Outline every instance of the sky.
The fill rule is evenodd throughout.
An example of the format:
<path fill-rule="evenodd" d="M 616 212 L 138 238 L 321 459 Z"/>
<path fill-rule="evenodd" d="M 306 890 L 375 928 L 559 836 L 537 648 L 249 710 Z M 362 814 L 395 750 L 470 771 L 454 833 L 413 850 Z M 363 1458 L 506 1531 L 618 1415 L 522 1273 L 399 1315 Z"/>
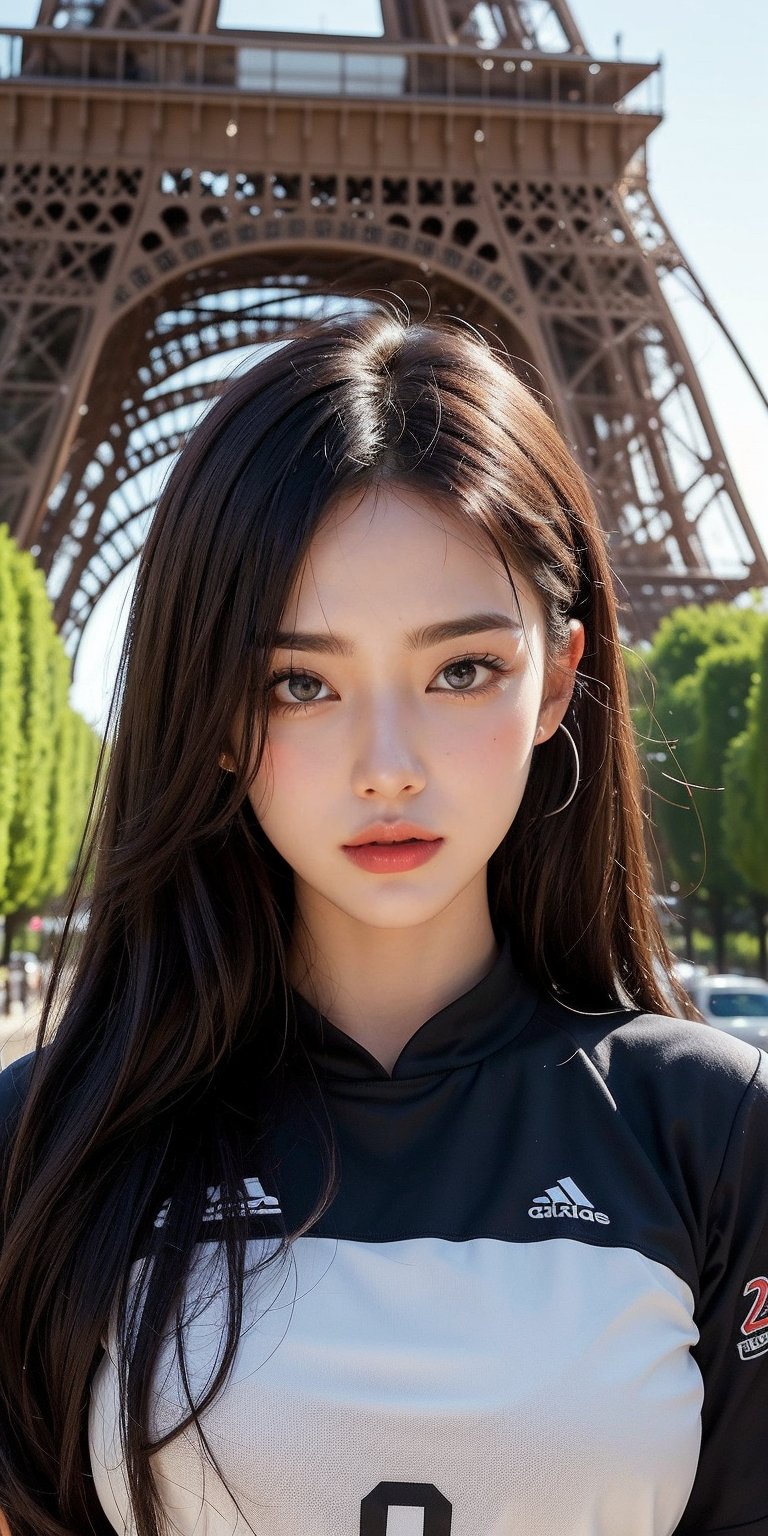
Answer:
<path fill-rule="evenodd" d="M 765 168 L 768 145 L 768 9 L 763 0 L 731 0 L 726 7 L 689 0 L 572 0 L 572 9 L 587 44 L 597 57 L 615 57 L 617 33 L 624 58 L 655 59 L 662 55 L 665 120 L 649 141 L 648 158 L 652 191 L 678 245 L 766 390 L 768 386 L 768 179 Z M 764 468 L 768 416 L 752 384 L 718 330 L 693 298 L 676 299 L 674 312 L 696 366 L 739 487 L 764 544 L 768 547 L 768 493 Z M 98 728 L 103 730 L 136 566 L 114 582 L 87 625 L 77 658 L 70 702 Z M 295 29 L 332 30 L 335 4 L 344 7 L 344 30 L 373 31 L 365 19 L 370 0 L 282 0 L 281 17 L 293 6 Z M 24 25 L 36 14 L 36 0 L 0 0 L 0 26 Z M 226 0 L 229 24 L 241 24 L 241 15 L 275 14 L 262 0 Z"/>

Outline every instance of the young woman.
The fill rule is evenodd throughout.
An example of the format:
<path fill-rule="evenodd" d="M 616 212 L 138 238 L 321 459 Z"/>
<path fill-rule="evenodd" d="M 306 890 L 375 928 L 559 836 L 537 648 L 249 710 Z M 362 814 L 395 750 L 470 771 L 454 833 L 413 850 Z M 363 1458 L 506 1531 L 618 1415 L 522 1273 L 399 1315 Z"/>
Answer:
<path fill-rule="evenodd" d="M 642 796 L 605 545 L 584 478 L 551 421 L 496 349 L 457 322 L 406 323 L 384 306 L 309 325 L 228 387 L 181 453 L 158 506 L 141 560 L 118 686 L 120 712 L 97 818 L 71 898 L 92 868 L 91 918 L 66 996 L 55 972 L 43 1027 L 61 994 L 56 1036 L 0 1076 L 4 1153 L 0 1266 L 0 1505 L 12 1536 L 158 1536 L 705 1536 L 768 1536 L 768 1246 L 766 1061 L 759 1052 L 689 1019 L 654 915 L 643 836 Z"/>

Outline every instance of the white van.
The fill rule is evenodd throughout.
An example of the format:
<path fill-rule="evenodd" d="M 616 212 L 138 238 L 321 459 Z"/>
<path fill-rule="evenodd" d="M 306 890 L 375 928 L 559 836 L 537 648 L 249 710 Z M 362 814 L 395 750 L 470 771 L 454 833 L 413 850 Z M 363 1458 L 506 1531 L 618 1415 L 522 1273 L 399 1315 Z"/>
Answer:
<path fill-rule="evenodd" d="M 715 974 L 697 978 L 687 983 L 686 987 L 692 999 L 707 1023 L 746 1040 L 763 1049 L 768 1050 L 768 983 L 759 977 L 734 974 Z"/>

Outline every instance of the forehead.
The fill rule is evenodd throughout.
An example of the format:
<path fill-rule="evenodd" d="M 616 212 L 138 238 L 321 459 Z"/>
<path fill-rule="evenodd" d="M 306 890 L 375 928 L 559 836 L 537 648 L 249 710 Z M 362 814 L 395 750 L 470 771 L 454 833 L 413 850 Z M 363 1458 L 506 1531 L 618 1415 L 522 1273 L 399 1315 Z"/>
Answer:
<path fill-rule="evenodd" d="M 312 619 L 318 628 L 363 620 L 368 624 L 383 621 L 392 624 L 401 616 L 422 621 L 492 607 L 519 619 L 518 598 L 525 627 L 540 627 L 543 615 L 540 600 L 526 577 L 510 562 L 514 588 L 490 541 L 459 514 L 452 514 L 449 507 L 409 487 L 383 486 L 347 493 L 334 502 L 313 536 L 307 556 L 294 582 L 284 617 L 304 625 Z"/>

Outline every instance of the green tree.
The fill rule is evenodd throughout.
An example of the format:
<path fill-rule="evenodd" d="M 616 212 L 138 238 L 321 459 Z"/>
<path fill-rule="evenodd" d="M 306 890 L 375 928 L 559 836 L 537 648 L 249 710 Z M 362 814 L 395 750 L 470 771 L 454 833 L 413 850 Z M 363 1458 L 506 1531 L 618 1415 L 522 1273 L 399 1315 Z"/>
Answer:
<path fill-rule="evenodd" d="M 725 796 L 724 775 L 725 761 L 731 742 L 745 727 L 747 715 L 747 702 L 757 659 L 755 645 L 744 639 L 741 644 L 715 645 L 698 658 L 695 671 L 699 693 L 699 728 L 694 745 L 693 764 L 698 781 L 703 787 L 693 791 L 701 819 L 706 861 L 702 882 L 702 893 L 707 903 L 715 947 L 716 964 L 719 970 L 727 969 L 725 949 L 729 909 L 734 899 L 744 894 L 742 877 L 727 853 L 724 835 Z"/>
<path fill-rule="evenodd" d="M 42 573 L 28 553 L 18 550 L 10 566 L 18 600 L 20 619 L 22 685 L 21 750 L 19 755 L 16 797 L 10 824 L 10 847 L 6 882 L 5 911 L 10 914 L 24 909 L 33 901 L 42 882 L 49 839 L 49 813 L 50 781 L 53 765 L 53 744 L 56 724 L 52 680 L 51 651 L 58 642 Z"/>
<path fill-rule="evenodd" d="M 744 730 L 730 743 L 724 766 L 725 800 L 723 815 L 723 838 L 725 851 L 747 885 L 755 915 L 758 937 L 758 962 L 762 976 L 768 976 L 768 941 L 766 933 L 766 921 L 768 917 L 768 622 L 766 620 L 757 668 L 753 673 L 747 707 L 747 722 Z"/>
<path fill-rule="evenodd" d="M 663 618 L 657 628 L 647 660 L 661 697 L 665 695 L 668 686 L 683 677 L 693 673 L 699 658 L 713 646 L 752 643 L 759 649 L 764 619 L 760 593 L 753 593 L 749 606 L 738 607 L 724 603 L 713 603 L 705 606 L 691 605 L 677 608 Z"/>
<path fill-rule="evenodd" d="M 60 643 L 51 648 L 49 661 L 52 671 L 52 703 L 53 765 L 50 777 L 48 812 L 48 839 L 42 879 L 38 887 L 36 904 L 40 905 L 49 897 L 59 895 L 66 886 L 71 865 L 73 813 L 80 803 L 79 787 L 75 780 L 75 715 L 68 703 L 72 663 Z"/>
<path fill-rule="evenodd" d="M 0 523 L 0 912 L 5 894 L 10 853 L 10 827 L 17 796 L 22 719 L 21 660 L 21 643 L 19 605 L 12 573 L 12 563 L 16 549 L 5 524 Z"/>
<path fill-rule="evenodd" d="M 655 843 L 655 864 L 659 888 L 666 894 L 673 894 L 678 902 L 688 957 L 692 957 L 693 932 L 697 916 L 703 867 L 703 842 L 697 801 L 686 786 L 691 774 L 699 723 L 699 690 L 696 675 L 689 674 L 668 685 L 661 705 L 657 694 L 635 708 L 635 721 L 645 762 L 649 793 L 649 820 Z"/>
<path fill-rule="evenodd" d="M 677 609 L 663 619 L 643 659 L 649 672 L 645 675 L 635 656 L 630 677 L 639 747 L 646 764 L 650 811 L 661 889 L 677 893 L 689 956 L 692 952 L 692 930 L 702 911 L 715 939 L 719 965 L 724 965 L 726 927 L 731 903 L 744 893 L 742 880 L 725 852 L 723 840 L 724 761 L 730 741 L 743 727 L 746 716 L 746 699 L 765 624 L 756 593 L 749 607 L 737 608 L 722 603 Z"/>
<path fill-rule="evenodd" d="M 29 553 L 19 550 L 9 536 L 0 537 L 0 596 L 8 598 L 0 604 L 0 635 L 8 638 L 0 650 L 0 723 L 9 722 L 0 753 L 0 851 L 3 855 L 3 877 L 0 886 L 0 913 L 6 914 L 2 961 L 7 962 L 15 933 L 28 916 L 66 892 L 82 837 L 101 743 L 96 733 L 69 705 L 71 662 L 56 631 L 42 573 Z M 12 754 L 5 742 L 16 743 Z"/>

